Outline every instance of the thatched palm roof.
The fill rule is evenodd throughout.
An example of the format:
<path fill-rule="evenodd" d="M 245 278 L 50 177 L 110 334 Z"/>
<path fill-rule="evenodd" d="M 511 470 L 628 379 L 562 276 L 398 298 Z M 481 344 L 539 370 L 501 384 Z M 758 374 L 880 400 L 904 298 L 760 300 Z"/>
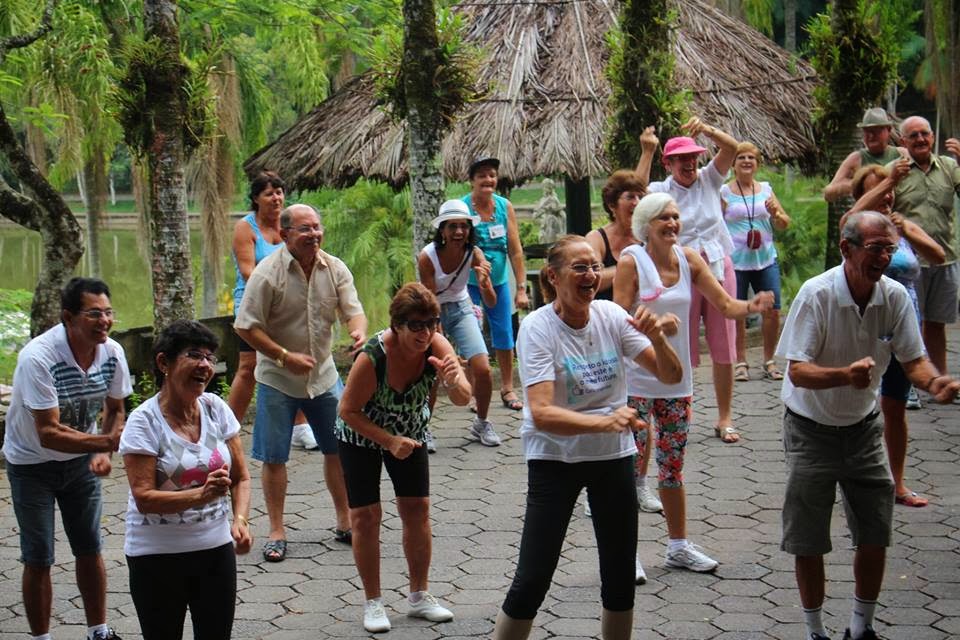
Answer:
<path fill-rule="evenodd" d="M 608 173 L 611 168 L 603 153 L 610 87 L 603 70 L 608 57 L 605 35 L 616 22 L 619 7 L 617 0 L 570 0 L 518 3 L 511 0 L 467 0 L 454 9 L 465 17 L 467 41 L 482 45 L 490 63 L 481 65 L 481 85 L 493 88 L 485 98 L 468 106 L 447 135 L 442 146 L 446 177 L 463 181 L 470 160 L 485 153 L 501 158 L 500 175 L 517 183 L 538 175 L 566 174 L 575 179 Z M 699 0 L 680 1 L 680 26 L 675 42 L 678 82 L 693 92 L 693 113 L 739 138 L 754 141 L 772 161 L 808 159 L 814 152 L 810 118 L 815 77 L 812 69 L 748 26 Z M 396 123 L 375 103 L 370 75 L 360 75 L 248 160 L 244 168 L 251 174 L 266 168 L 280 172 L 292 189 L 313 189 L 322 186 L 348 186 L 361 176 L 374 177 L 399 185 L 407 180 L 404 125 Z"/>

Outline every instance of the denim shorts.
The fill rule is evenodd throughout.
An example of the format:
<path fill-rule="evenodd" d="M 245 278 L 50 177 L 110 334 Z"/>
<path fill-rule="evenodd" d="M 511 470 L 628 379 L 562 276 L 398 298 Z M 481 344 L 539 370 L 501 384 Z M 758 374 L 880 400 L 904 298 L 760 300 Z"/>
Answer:
<path fill-rule="evenodd" d="M 79 557 L 99 554 L 101 549 L 100 526 L 102 502 L 100 480 L 89 468 L 90 454 L 70 460 L 21 465 L 7 463 L 7 474 L 11 488 L 11 496 L 20 532 L 22 563 L 37 567 L 47 567 L 54 565 L 55 502 L 59 505 L 64 528 L 74 556 Z"/>
<path fill-rule="evenodd" d="M 488 355 L 484 341 L 479 320 L 473 311 L 473 304 L 470 298 L 441 304 L 440 320 L 445 334 L 453 343 L 459 355 L 468 361 L 476 355 Z"/>
<path fill-rule="evenodd" d="M 895 357 L 891 357 L 888 367 L 881 379 L 880 394 L 883 397 L 888 397 L 903 402 L 907 400 L 912 384 L 907 377 L 905 371 L 900 363 Z"/>
<path fill-rule="evenodd" d="M 479 288 L 473 285 L 468 285 L 468 291 L 474 304 L 482 305 L 487 318 L 490 330 L 492 347 L 496 350 L 512 350 L 515 344 L 512 319 L 512 305 L 509 281 L 494 287 L 497 298 L 496 307 L 487 307 L 482 301 Z"/>
<path fill-rule="evenodd" d="M 268 464 L 285 464 L 289 458 L 293 423 L 298 409 L 304 413 L 322 452 L 326 454 L 336 454 L 338 450 L 334 429 L 339 399 L 342 395 L 343 387 L 342 381 L 338 378 L 336 383 L 327 391 L 313 398 L 295 398 L 262 383 L 257 384 L 257 396 L 256 414 L 253 432 L 252 458 Z"/>
<path fill-rule="evenodd" d="M 748 300 L 748 289 L 752 287 L 754 292 L 771 291 L 774 295 L 774 309 L 781 309 L 781 283 L 779 263 L 775 261 L 770 266 L 759 270 L 736 270 L 737 292 L 737 299 L 742 300 Z"/>

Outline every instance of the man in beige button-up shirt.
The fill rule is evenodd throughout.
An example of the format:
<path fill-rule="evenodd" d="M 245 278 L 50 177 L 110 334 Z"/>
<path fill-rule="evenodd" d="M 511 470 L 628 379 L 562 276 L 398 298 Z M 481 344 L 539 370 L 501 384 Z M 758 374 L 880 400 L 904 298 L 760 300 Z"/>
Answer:
<path fill-rule="evenodd" d="M 350 542 L 346 491 L 333 428 L 342 385 L 331 355 L 332 328 L 337 318 L 346 325 L 356 350 L 366 341 L 367 321 L 354 286 L 352 274 L 341 260 L 322 251 L 323 231 L 318 213 L 307 205 L 292 205 L 281 214 L 281 236 L 285 245 L 257 265 L 250 278 L 234 325 L 237 333 L 257 351 L 257 411 L 254 425 L 252 457 L 263 462 L 262 483 L 270 524 L 270 533 L 262 555 L 266 561 L 282 561 L 286 555 L 286 542 L 283 519 L 287 479 L 286 467 L 294 418 L 298 409 L 304 412 L 324 455 L 324 476 L 337 513 L 336 540 Z"/>

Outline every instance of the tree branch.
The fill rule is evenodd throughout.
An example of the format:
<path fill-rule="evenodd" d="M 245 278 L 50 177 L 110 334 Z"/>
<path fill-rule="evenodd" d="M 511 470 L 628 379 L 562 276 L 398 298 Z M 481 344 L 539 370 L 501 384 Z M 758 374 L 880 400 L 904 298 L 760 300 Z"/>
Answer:
<path fill-rule="evenodd" d="M 52 28 L 52 21 L 54 10 L 58 0 L 47 0 L 46 6 L 39 26 L 34 32 L 27 34 L 9 36 L 0 40 L 0 64 L 2 64 L 7 54 L 10 50 L 21 48 L 28 46 L 48 33 Z"/>

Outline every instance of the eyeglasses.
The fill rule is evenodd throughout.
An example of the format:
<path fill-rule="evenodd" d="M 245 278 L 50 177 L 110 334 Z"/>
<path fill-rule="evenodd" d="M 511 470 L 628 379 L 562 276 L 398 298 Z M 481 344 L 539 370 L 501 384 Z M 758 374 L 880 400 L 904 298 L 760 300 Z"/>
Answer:
<path fill-rule="evenodd" d="M 404 323 L 409 331 L 416 333 L 425 330 L 434 331 L 439 326 L 440 320 L 439 316 L 425 320 L 408 320 Z"/>
<path fill-rule="evenodd" d="M 219 361 L 216 355 L 210 353 L 206 353 L 196 350 L 188 350 L 181 355 L 193 361 L 198 362 L 205 360 L 214 367 Z"/>
<path fill-rule="evenodd" d="M 99 309 L 86 309 L 84 310 L 80 310 L 78 313 L 92 320 L 98 321 L 103 318 L 112 319 L 115 317 L 115 313 L 113 309 L 107 309 L 103 310 Z"/>
<path fill-rule="evenodd" d="M 863 245 L 855 242 L 851 242 L 852 245 L 860 247 L 869 253 L 878 256 L 882 254 L 889 256 L 895 254 L 898 249 L 898 244 L 871 243 Z"/>
<path fill-rule="evenodd" d="M 915 131 L 908 134 L 907 133 L 904 137 L 911 139 L 926 138 L 932 136 L 932 131 Z"/>
<path fill-rule="evenodd" d="M 580 276 L 584 275 L 591 271 L 595 274 L 600 274 L 604 268 L 601 263 L 597 262 L 598 263 L 586 264 L 575 264 L 569 265 L 569 268 L 576 274 Z"/>
<path fill-rule="evenodd" d="M 301 225 L 294 227 L 286 227 L 287 229 L 291 229 L 297 232 L 302 234 L 315 233 L 320 233 L 322 230 L 322 226 L 318 224 L 316 225 Z"/>

